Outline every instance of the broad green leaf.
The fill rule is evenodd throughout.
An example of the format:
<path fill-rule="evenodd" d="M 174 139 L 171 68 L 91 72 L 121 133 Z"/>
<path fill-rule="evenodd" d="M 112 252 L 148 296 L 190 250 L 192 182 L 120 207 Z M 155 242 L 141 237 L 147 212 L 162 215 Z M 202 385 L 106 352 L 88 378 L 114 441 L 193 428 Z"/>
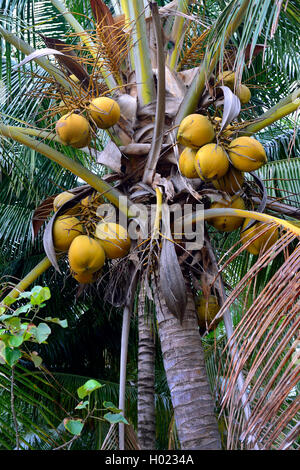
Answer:
<path fill-rule="evenodd" d="M 4 322 L 6 326 L 12 327 L 16 329 L 20 329 L 21 327 L 21 322 L 20 318 L 14 317 L 8 319 Z"/>
<path fill-rule="evenodd" d="M 15 316 L 19 315 L 23 313 L 27 313 L 31 308 L 31 304 L 27 304 L 23 306 L 22 306 L 15 310 L 14 315 Z"/>
<path fill-rule="evenodd" d="M 82 400 L 75 408 L 76 409 L 83 409 L 87 408 L 87 407 L 89 403 L 89 401 L 87 400 L 83 402 Z"/>
<path fill-rule="evenodd" d="M 23 343 L 24 339 L 23 335 L 11 335 L 8 341 L 8 345 L 14 348 L 16 348 L 20 346 Z"/>
<path fill-rule="evenodd" d="M 68 321 L 66 319 L 62 320 L 61 320 L 58 318 L 46 317 L 45 320 L 51 322 L 58 324 L 63 328 L 67 328 L 68 326 Z"/>
<path fill-rule="evenodd" d="M 88 395 L 96 389 L 104 387 L 105 386 L 101 384 L 97 381 L 93 379 L 89 380 L 82 386 L 77 389 L 77 391 L 79 398 L 83 398 Z"/>
<path fill-rule="evenodd" d="M 48 336 L 50 335 L 51 331 L 50 327 L 45 323 L 40 323 L 36 329 L 32 328 L 31 331 L 36 339 L 36 341 L 40 344 L 47 340 Z"/>
<path fill-rule="evenodd" d="M 111 412 L 115 413 L 119 413 L 123 410 L 117 408 L 113 403 L 108 401 L 104 401 L 103 406 L 111 411 Z"/>
<path fill-rule="evenodd" d="M 19 349 L 12 349 L 7 347 L 2 350 L 2 355 L 7 363 L 7 364 L 11 366 L 11 367 L 16 364 L 21 357 L 22 355 Z"/>
<path fill-rule="evenodd" d="M 32 305 L 40 305 L 40 307 L 42 303 L 47 300 L 50 299 L 51 295 L 50 290 L 48 287 L 35 286 L 31 291 L 31 296 L 30 300 Z"/>
<path fill-rule="evenodd" d="M 120 413 L 117 414 L 109 412 L 104 415 L 104 418 L 112 424 L 116 423 L 120 423 L 121 422 L 126 424 L 130 424 L 128 422 L 122 414 Z"/>
<path fill-rule="evenodd" d="M 81 420 L 77 420 L 65 419 L 64 421 L 64 425 L 65 427 L 71 434 L 76 435 L 80 435 L 84 425 L 83 424 Z"/>

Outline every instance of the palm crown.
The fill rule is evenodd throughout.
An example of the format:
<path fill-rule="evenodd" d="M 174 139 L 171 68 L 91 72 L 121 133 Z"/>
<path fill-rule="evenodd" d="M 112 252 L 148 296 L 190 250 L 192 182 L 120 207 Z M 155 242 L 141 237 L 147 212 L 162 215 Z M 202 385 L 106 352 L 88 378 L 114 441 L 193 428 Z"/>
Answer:
<path fill-rule="evenodd" d="M 67 5 L 57 0 L 35 5 L 35 17 L 16 14 L 11 21 L 7 5 L 3 5 L 3 24 L 0 28 L 5 44 L 3 59 L 3 80 L 11 98 L 4 102 L 1 125 L 3 178 L 1 192 L 2 220 L 10 229 L 5 231 L 2 254 L 4 271 L 9 266 L 8 274 L 22 278 L 30 269 L 30 215 L 33 214 L 34 253 L 41 253 L 42 230 L 46 258 L 40 262 L 9 295 L 15 298 L 25 286 L 52 265 L 60 272 L 69 272 L 66 257 L 57 256 L 58 242 L 55 233 L 59 216 L 68 219 L 71 210 L 79 222 L 70 228 L 75 232 L 68 257 L 72 275 L 79 276 L 84 252 L 83 237 L 95 238 L 101 232 L 101 255 L 92 250 L 92 265 L 85 262 L 83 283 L 89 282 L 100 292 L 114 305 L 124 305 L 119 404 L 123 410 L 128 323 L 137 285 L 139 292 L 138 310 L 140 342 L 138 425 L 140 446 L 153 447 L 154 412 L 153 400 L 147 401 L 147 394 L 153 394 L 154 380 L 153 371 L 147 361 L 153 350 L 152 316 L 155 311 L 165 370 L 172 400 L 179 441 L 182 448 L 221 448 L 214 406 L 221 412 L 228 431 L 226 446 L 236 449 L 240 438 L 246 448 L 296 447 L 296 393 L 298 364 L 293 355 L 297 338 L 299 282 L 297 265 L 299 226 L 293 219 L 299 218 L 299 141 L 295 134 L 295 112 L 299 105 L 296 77 L 297 7 L 292 1 L 282 7 L 251 1 L 213 2 L 206 7 L 180 0 L 158 6 L 158 2 L 122 1 L 107 5 L 100 0 Z M 108 201 L 118 209 L 117 217 L 134 219 L 134 204 L 141 203 L 148 209 L 155 203 L 154 226 L 149 236 L 120 246 L 117 228 L 106 227 L 105 238 L 99 227 L 104 220 L 98 209 Z M 203 248 L 186 249 L 184 233 L 177 237 L 166 208 L 175 202 L 192 206 L 191 224 L 206 219 Z M 51 218 L 54 195 L 70 190 L 73 197 L 59 207 Z M 8 7 L 15 13 L 21 12 L 22 2 L 16 2 Z M 55 21 L 49 29 L 42 23 L 55 13 Z M 209 318 L 210 297 L 217 306 L 215 314 Z M 179 363 L 174 363 L 182 338 L 184 344 Z M 14 265 L 18 259 L 27 261 L 23 268 Z M 204 208 L 204 214 L 194 211 L 200 202 Z M 253 221 L 266 223 L 257 231 Z M 204 298 L 202 322 L 199 305 Z M 29 98 L 20 103 L 25 90 Z M 189 428 L 196 415 L 192 433 Z M 215 395 L 210 396 L 209 382 Z M 185 396 L 192 397 L 188 406 Z"/>

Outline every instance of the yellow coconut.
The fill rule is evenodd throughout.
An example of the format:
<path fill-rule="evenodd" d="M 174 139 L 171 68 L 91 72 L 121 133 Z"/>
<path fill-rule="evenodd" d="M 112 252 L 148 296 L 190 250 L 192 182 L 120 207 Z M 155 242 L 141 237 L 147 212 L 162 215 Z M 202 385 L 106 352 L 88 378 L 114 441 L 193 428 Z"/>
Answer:
<path fill-rule="evenodd" d="M 228 71 L 223 71 L 223 73 L 220 73 L 218 77 L 217 81 L 223 83 L 230 88 L 234 86 L 235 78 L 235 74 L 233 71 L 227 70 Z"/>
<path fill-rule="evenodd" d="M 197 178 L 199 177 L 195 167 L 195 158 L 197 151 L 197 150 L 186 147 L 181 154 L 179 160 L 178 165 L 179 163 L 179 169 L 183 176 L 187 177 L 188 178 Z"/>
<path fill-rule="evenodd" d="M 240 227 L 244 221 L 244 217 L 226 216 L 219 216 L 212 219 L 209 219 L 208 222 L 215 227 L 218 231 L 225 232 L 230 232 Z M 245 204 L 242 198 L 238 196 L 233 196 L 230 201 L 223 200 L 219 202 L 216 202 L 211 205 L 211 209 L 226 208 L 230 208 L 241 209 L 245 210 Z"/>
<path fill-rule="evenodd" d="M 221 146 L 213 143 L 202 146 L 197 152 L 195 158 L 195 167 L 198 174 L 201 179 L 207 181 L 218 179 L 224 176 L 227 172 L 229 168 L 229 161 L 226 153 Z"/>
<path fill-rule="evenodd" d="M 98 240 L 91 238 L 86 235 L 80 235 L 74 239 L 70 246 L 68 254 L 69 262 L 71 270 L 72 271 L 78 274 L 89 273 L 93 273 L 101 269 L 105 262 L 105 254 L 104 250 Z"/>
<path fill-rule="evenodd" d="M 120 108 L 117 102 L 111 98 L 105 97 L 98 97 L 91 101 L 89 108 L 90 113 L 91 117 L 98 127 L 102 129 L 106 129 L 116 124 L 120 118 Z"/>
<path fill-rule="evenodd" d="M 181 122 L 178 130 L 177 139 L 179 143 L 187 147 L 194 148 L 198 148 L 210 142 L 214 139 L 215 135 L 214 128 L 212 124 L 207 117 L 199 114 L 190 114 L 184 118 Z"/>
<path fill-rule="evenodd" d="M 203 295 L 196 298 L 196 305 L 198 321 L 198 325 L 201 332 L 204 332 L 211 322 L 215 317 L 218 313 L 220 309 L 217 298 L 213 295 L 209 295 L 207 298 Z M 213 326 L 212 325 L 212 330 L 215 329 L 220 320 L 217 320 Z"/>
<path fill-rule="evenodd" d="M 83 229 L 82 225 L 79 220 L 75 217 L 71 217 L 64 215 L 57 217 L 53 225 L 53 229 L 52 233 L 53 237 L 53 243 L 56 250 L 61 251 L 67 251 L 74 239 L 79 236 L 83 233 Z"/>
<path fill-rule="evenodd" d="M 90 127 L 88 122 L 86 118 L 80 115 L 73 113 L 69 113 L 58 120 L 56 124 L 56 132 L 63 144 L 73 146 L 71 147 L 80 148 L 84 147 L 88 145 L 90 141 Z"/>
<path fill-rule="evenodd" d="M 72 277 L 82 284 L 89 284 L 94 282 L 94 278 L 93 273 L 88 272 L 86 273 L 74 273 L 73 271 L 72 276 Z"/>
<path fill-rule="evenodd" d="M 277 226 L 269 228 L 266 232 L 259 236 L 266 228 L 266 225 L 260 222 L 255 223 L 255 225 L 246 230 L 245 229 L 251 219 L 247 218 L 244 222 L 240 238 L 242 244 L 244 245 L 248 242 L 253 238 L 256 237 L 247 247 L 247 251 L 254 255 L 262 254 L 266 251 L 278 240 L 279 234 Z"/>
<path fill-rule="evenodd" d="M 70 192 L 66 191 L 64 191 L 56 196 L 53 201 L 53 206 L 54 212 L 57 212 L 60 207 L 66 203 L 68 201 L 74 198 L 74 194 Z M 66 211 L 66 214 L 76 214 L 78 211 L 78 207 L 77 205 L 72 208 Z"/>
<path fill-rule="evenodd" d="M 106 223 L 102 222 L 96 225 L 95 235 L 101 244 L 105 251 L 107 258 L 114 259 L 123 257 L 127 255 L 130 249 L 131 245 L 131 241 L 128 234 L 127 230 L 122 226 L 118 224 L 111 222 Z"/>
<path fill-rule="evenodd" d="M 267 158 L 266 153 L 261 143 L 255 139 L 250 137 L 243 136 L 235 139 L 229 144 L 228 151 L 229 157 L 232 164 L 235 168 L 239 170 L 248 172 L 256 170 L 267 162 Z"/>
<path fill-rule="evenodd" d="M 229 195 L 233 195 L 240 190 L 243 184 L 244 180 L 244 174 L 232 166 L 230 166 L 229 169 L 225 175 L 221 178 L 217 180 L 213 180 L 212 182 L 213 186 L 217 189 L 225 192 L 229 194 Z"/>
<path fill-rule="evenodd" d="M 251 97 L 251 92 L 249 88 L 245 85 L 242 84 L 237 92 L 237 95 L 240 100 L 241 103 L 244 104 L 248 103 L 250 101 Z"/>

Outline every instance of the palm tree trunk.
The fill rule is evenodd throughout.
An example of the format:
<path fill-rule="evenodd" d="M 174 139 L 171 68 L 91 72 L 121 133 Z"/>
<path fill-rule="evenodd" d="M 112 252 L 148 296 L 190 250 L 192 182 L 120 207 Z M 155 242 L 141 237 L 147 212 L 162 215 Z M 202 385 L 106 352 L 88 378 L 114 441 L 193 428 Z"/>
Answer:
<path fill-rule="evenodd" d="M 141 450 L 151 450 L 155 449 L 155 348 L 153 334 L 153 327 L 151 324 L 152 317 L 145 311 L 145 298 L 144 283 L 142 282 L 139 298 L 138 311 L 138 328 L 139 332 L 138 355 L 138 439 Z"/>
<path fill-rule="evenodd" d="M 190 289 L 187 290 L 187 306 L 182 324 L 168 309 L 162 295 L 157 287 L 154 292 L 159 333 L 165 369 L 173 406 L 179 440 L 183 450 L 221 450 L 221 443 L 216 418 L 214 412 L 214 407 L 206 371 L 202 346 L 197 324 L 195 305 Z"/>

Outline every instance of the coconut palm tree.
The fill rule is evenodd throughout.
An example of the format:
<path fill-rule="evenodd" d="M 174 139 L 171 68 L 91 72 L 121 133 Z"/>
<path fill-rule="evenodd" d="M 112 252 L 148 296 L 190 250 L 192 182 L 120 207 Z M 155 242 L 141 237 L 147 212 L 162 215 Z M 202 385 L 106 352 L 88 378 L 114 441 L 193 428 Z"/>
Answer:
<path fill-rule="evenodd" d="M 66 179 L 63 188 L 68 189 L 81 179 L 88 184 L 74 190 L 75 197 L 61 208 L 48 224 L 44 236 L 45 257 L 9 295 L 14 298 L 51 265 L 59 269 L 52 238 L 52 226 L 55 218 L 95 190 L 118 208 L 120 218 L 136 219 L 134 204 L 141 203 L 148 209 L 155 203 L 154 223 L 150 236 L 133 243 L 130 254 L 117 263 L 109 263 L 108 275 L 98 279 L 97 286 L 104 282 L 111 301 L 117 293 L 124 306 L 121 365 L 120 404 L 124 404 L 124 387 L 128 324 L 135 291 L 139 288 L 140 339 L 145 345 L 140 354 L 142 365 L 152 351 L 153 321 L 149 316 L 155 311 L 165 370 L 172 401 L 181 449 L 218 449 L 222 446 L 214 406 L 219 403 L 228 430 L 227 445 L 235 448 L 240 440 L 248 448 L 284 447 L 295 445 L 297 400 L 294 396 L 298 366 L 294 358 L 298 319 L 297 300 L 299 292 L 296 237 L 300 228 L 289 219 L 300 217 L 296 199 L 299 173 L 299 161 L 291 158 L 291 150 L 284 161 L 272 162 L 248 176 L 240 191 L 249 209 L 208 208 L 225 196 L 223 191 L 204 178 L 188 179 L 177 170 L 181 149 L 176 130 L 185 118 L 194 113 L 205 116 L 219 144 L 228 150 L 233 137 L 258 135 L 270 142 L 270 136 L 263 131 L 266 127 L 279 122 L 279 142 L 294 128 L 294 113 L 299 106 L 297 89 L 292 84 L 298 69 L 293 54 L 297 41 L 297 8 L 294 3 L 270 5 L 265 1 L 212 2 L 205 7 L 178 0 L 158 7 L 156 2 L 122 1 L 107 5 L 102 1 L 72 2 L 69 7 L 57 0 L 52 0 L 42 9 L 47 18 L 47 7 L 58 11 L 56 28 L 63 34 L 47 35 L 39 23 L 28 29 L 33 17 L 9 19 L 5 2 L 0 32 L 5 42 L 5 76 L 11 84 L 6 122 L 0 125 L 7 178 L 7 198 L 12 197 L 13 185 L 20 190 L 20 182 L 34 190 L 30 203 L 37 202 L 34 220 L 35 235 L 40 236 L 41 225 L 50 215 L 52 199 L 40 204 L 32 173 L 39 169 L 50 189 L 49 195 L 54 193 L 52 180 L 40 166 L 46 156 L 50 174 L 61 171 Z M 194 211 L 188 221 L 194 224 L 204 219 L 214 221 L 217 217 L 249 218 L 273 225 L 270 230 L 282 229 L 283 235 L 257 259 L 244 250 L 259 237 L 253 230 L 247 243 L 240 247 L 238 234 L 221 235 L 212 227 L 205 227 L 204 246 L 194 250 L 182 248 L 183 235 L 178 242 L 167 212 L 172 202 L 191 205 Z M 53 131 L 62 100 L 68 111 L 88 112 L 93 142 L 81 151 L 68 146 Z M 194 298 L 201 289 L 206 299 L 212 293 L 222 307 L 210 328 L 222 317 L 225 323 L 218 326 L 218 348 L 212 350 L 210 340 L 200 339 Z M 121 118 L 108 132 L 109 138 L 96 128 L 88 108 L 91 98 L 105 95 L 112 97 L 120 106 Z M 150 430 L 142 424 L 149 422 L 153 433 L 153 405 L 140 422 L 140 440 L 146 448 L 145 433 Z M 251 87 L 251 106 L 241 103 L 241 79 Z M 235 80 L 230 84 L 217 75 L 228 69 L 235 71 Z M 141 388 L 140 403 L 147 402 L 152 386 Z M 23 106 L 15 104 L 25 88 L 30 97 Z M 10 177 L 12 149 L 19 155 Z M 286 69 L 279 65 L 283 53 L 288 57 Z M 195 212 L 196 203 L 203 203 L 204 214 Z M 209 360 L 212 373 L 207 375 L 205 357 Z M 104 178 L 99 164 L 111 171 Z M 272 63 L 277 66 L 278 74 L 270 73 Z M 17 208 L 12 204 L 12 215 L 17 218 Z M 275 302 L 282 294 L 287 303 Z M 19 68 L 11 70 L 12 62 L 19 63 Z M 288 294 L 288 281 L 295 289 Z M 285 97 L 282 86 L 290 90 Z M 21 2 L 14 2 L 13 7 L 20 7 Z M 271 227 L 263 226 L 265 235 Z M 284 274 L 282 283 L 275 280 Z M 265 343 L 271 346 L 264 352 Z"/>

